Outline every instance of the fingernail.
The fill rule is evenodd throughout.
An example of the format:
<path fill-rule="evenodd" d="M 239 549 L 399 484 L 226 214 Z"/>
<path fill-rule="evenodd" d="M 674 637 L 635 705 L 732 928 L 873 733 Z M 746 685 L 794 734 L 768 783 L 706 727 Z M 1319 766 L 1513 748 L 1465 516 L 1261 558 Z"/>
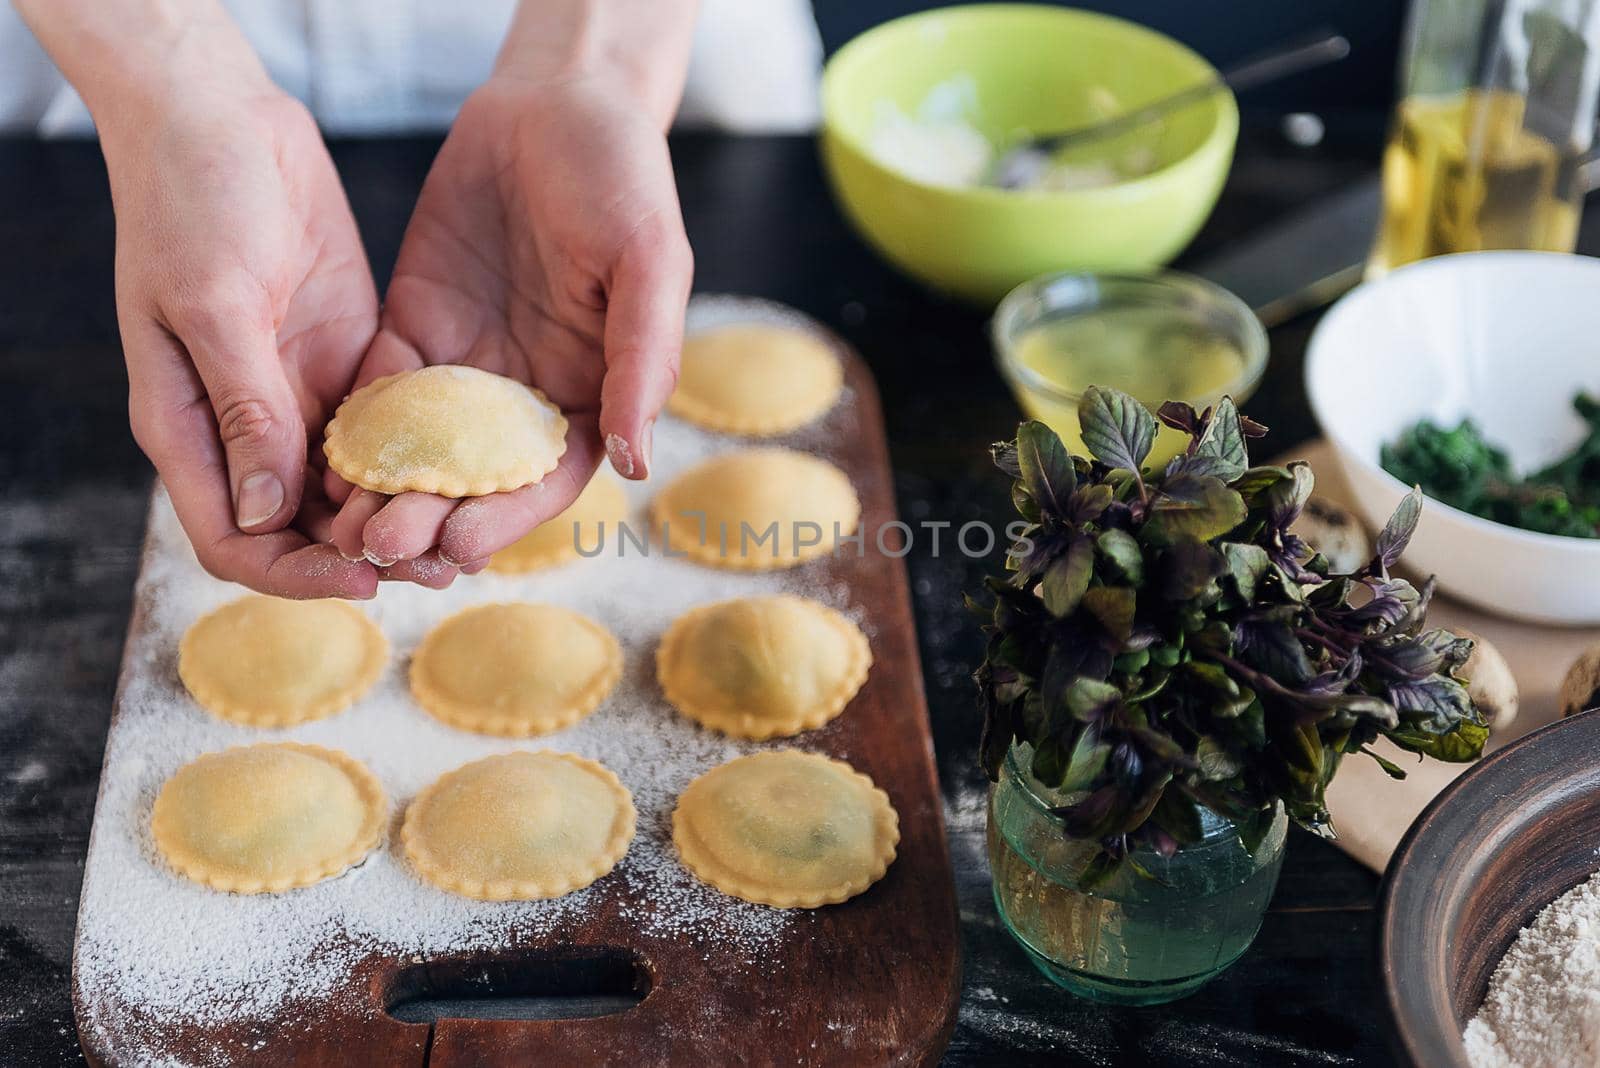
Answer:
<path fill-rule="evenodd" d="M 605 443 L 608 456 L 615 470 L 622 476 L 626 478 L 633 478 L 634 468 L 634 462 L 632 454 L 627 442 L 619 435 L 613 433 L 606 436 Z"/>
<path fill-rule="evenodd" d="M 378 568 L 385 568 L 390 567 L 397 563 L 397 558 L 393 559 L 381 557 L 369 549 L 364 551 L 364 558 Z"/>
<path fill-rule="evenodd" d="M 439 549 L 438 554 L 439 561 L 449 567 L 460 569 L 462 565 L 445 554 L 444 549 Z"/>
<path fill-rule="evenodd" d="M 242 529 L 258 525 L 270 520 L 282 506 L 285 498 L 284 488 L 278 478 L 270 472 L 261 471 L 248 475 L 240 482 L 236 504 L 236 524 Z"/>
<path fill-rule="evenodd" d="M 352 555 L 338 548 L 339 555 L 348 562 L 362 562 L 366 558 L 362 555 Z"/>

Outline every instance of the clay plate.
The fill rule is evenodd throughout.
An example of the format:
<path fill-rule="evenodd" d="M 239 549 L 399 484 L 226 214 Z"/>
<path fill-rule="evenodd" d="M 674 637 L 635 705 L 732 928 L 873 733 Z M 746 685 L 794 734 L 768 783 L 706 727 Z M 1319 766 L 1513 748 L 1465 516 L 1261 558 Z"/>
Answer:
<path fill-rule="evenodd" d="M 1471 1068 L 1460 1034 L 1482 1003 L 1493 971 L 1519 931 L 1554 899 L 1589 878 L 1600 866 L 1595 846 L 1600 837 L 1600 710 L 1592 710 L 1535 731 L 1493 753 L 1458 778 L 1425 809 L 1403 839 L 1388 868 L 1380 895 L 1379 960 L 1394 1049 L 1402 1061 L 1427 1068 Z"/>

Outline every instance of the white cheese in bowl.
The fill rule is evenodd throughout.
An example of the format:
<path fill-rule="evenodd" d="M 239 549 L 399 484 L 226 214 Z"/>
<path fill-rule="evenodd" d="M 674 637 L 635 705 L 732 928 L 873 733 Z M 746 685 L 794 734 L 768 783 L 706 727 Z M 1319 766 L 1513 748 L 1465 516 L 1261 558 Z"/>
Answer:
<path fill-rule="evenodd" d="M 879 162 L 902 175 L 925 184 L 949 188 L 970 188 L 983 185 L 999 150 L 970 118 L 978 111 L 976 83 L 968 76 L 958 76 L 933 87 L 911 115 L 892 100 L 880 100 L 876 102 L 874 123 L 868 139 L 868 151 Z M 1153 171 L 1157 164 L 1156 152 L 1147 142 L 1124 149 L 1113 157 L 1053 161 L 1027 188 L 1036 190 L 1066 192 L 1100 188 Z M 1121 114 L 1125 110 L 1111 90 L 1096 86 L 1087 91 L 1093 123 Z M 1158 136 L 1160 123 L 1152 123 L 1150 136 Z"/>

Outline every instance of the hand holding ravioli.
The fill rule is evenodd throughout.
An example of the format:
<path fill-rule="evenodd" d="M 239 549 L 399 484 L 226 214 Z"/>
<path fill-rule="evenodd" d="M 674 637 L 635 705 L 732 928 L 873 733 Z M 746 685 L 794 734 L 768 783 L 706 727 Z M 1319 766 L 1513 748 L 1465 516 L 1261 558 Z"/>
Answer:
<path fill-rule="evenodd" d="M 652 422 L 672 390 L 692 270 L 663 133 L 678 91 L 669 86 L 663 107 L 641 108 L 637 97 L 601 81 L 536 85 L 501 72 L 468 100 L 433 166 L 402 244 L 379 330 L 358 376 L 358 389 L 400 372 L 460 364 L 532 386 L 565 418 L 564 445 L 547 474 L 482 495 L 408 486 L 403 492 L 351 486 L 349 479 L 330 476 L 329 493 L 343 504 L 331 530 L 334 543 L 346 557 L 367 558 L 393 577 L 447 585 L 459 565 L 476 565 L 572 504 L 606 451 L 620 476 L 636 479 L 649 475 Z"/>

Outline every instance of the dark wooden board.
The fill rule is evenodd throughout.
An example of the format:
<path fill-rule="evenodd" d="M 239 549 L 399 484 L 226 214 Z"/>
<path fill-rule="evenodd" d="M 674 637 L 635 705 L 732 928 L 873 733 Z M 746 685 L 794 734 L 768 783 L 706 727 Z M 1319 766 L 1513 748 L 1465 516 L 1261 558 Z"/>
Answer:
<path fill-rule="evenodd" d="M 610 879 L 597 905 L 538 934 L 517 935 L 495 951 L 398 958 L 384 951 L 365 956 L 327 996 L 285 1004 L 270 1021 L 217 1024 L 145 1019 L 139 1005 L 86 1007 L 95 993 L 73 983 L 83 1049 L 95 1064 L 130 1064 L 152 1059 L 224 1059 L 232 1065 L 341 1064 L 356 1050 L 364 1062 L 439 1067 L 543 1063 L 770 1064 L 924 1064 L 938 1061 L 954 1025 L 960 978 L 955 898 L 904 566 L 899 557 L 879 553 L 876 532 L 897 518 L 881 413 L 870 371 L 844 344 L 830 335 L 846 365 L 847 409 L 828 418 L 837 438 L 797 432 L 795 444 L 811 444 L 846 471 L 862 500 L 865 548 L 804 565 L 807 580 L 846 585 L 873 641 L 875 664 L 861 692 L 829 731 L 814 736 L 816 747 L 847 759 L 887 791 L 901 818 L 899 855 L 883 880 L 858 897 L 786 929 L 752 968 L 747 947 L 644 932 L 626 913 L 642 908 L 626 880 Z M 644 997 L 625 1011 L 574 1019 L 442 1018 L 433 1023 L 400 1021 L 386 1011 L 397 1003 L 418 998 L 557 994 L 628 987 Z M 129 646 L 135 647 L 144 622 L 137 599 Z M 96 833 L 127 833 L 116 825 Z"/>

